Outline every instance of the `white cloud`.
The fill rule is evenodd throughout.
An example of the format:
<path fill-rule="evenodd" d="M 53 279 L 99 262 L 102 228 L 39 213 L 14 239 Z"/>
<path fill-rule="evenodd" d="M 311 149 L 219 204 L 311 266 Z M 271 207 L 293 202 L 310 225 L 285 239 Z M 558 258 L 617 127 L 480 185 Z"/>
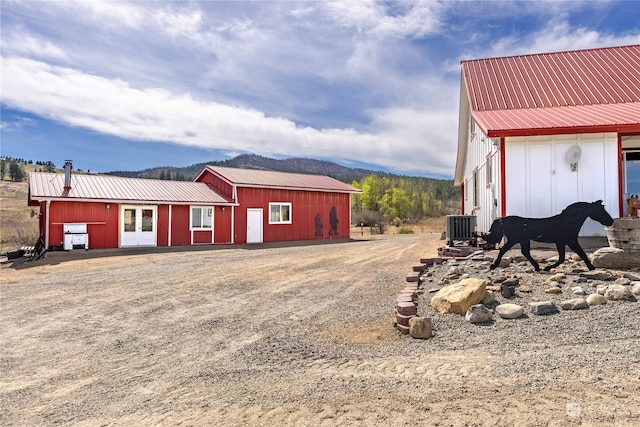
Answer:
<path fill-rule="evenodd" d="M 372 1 L 286 2 L 107 2 L 103 1 L 53 2 L 21 2 L 2 4 L 3 43 L 2 104 L 75 126 L 134 140 L 162 141 L 221 150 L 230 153 L 250 152 L 280 156 L 307 156 L 362 161 L 406 172 L 452 175 L 455 161 L 459 91 L 459 59 L 465 59 L 640 42 L 637 29 L 622 35 L 605 34 L 588 27 L 568 24 L 567 14 L 584 6 L 576 2 L 502 2 L 498 8 L 493 3 L 420 1 Z M 509 36 L 497 39 L 493 32 L 514 27 Z M 555 17 L 539 27 L 543 16 Z M 520 28 L 513 22 L 527 22 L 527 28 Z"/>
<path fill-rule="evenodd" d="M 543 28 L 525 36 L 512 36 L 499 39 L 492 44 L 487 56 L 501 56 L 562 51 L 635 44 L 640 43 L 640 29 L 625 35 L 618 35 L 602 33 L 588 28 L 571 26 L 564 17 L 553 19 Z"/>
<path fill-rule="evenodd" d="M 353 2 L 331 1 L 323 4 L 330 18 L 340 25 L 347 28 L 353 28 L 359 33 L 374 35 L 378 37 L 419 38 L 434 33 L 440 29 L 440 16 L 441 6 L 436 2 L 407 2 L 387 3 L 371 0 Z"/>
<path fill-rule="evenodd" d="M 447 120 L 424 121 L 423 113 L 410 110 L 380 112 L 376 125 L 380 130 L 380 134 L 368 134 L 349 129 L 318 129 L 298 126 L 287 118 L 267 117 L 263 112 L 194 99 L 190 94 L 174 94 L 162 89 L 138 89 L 121 80 L 103 78 L 68 68 L 52 66 L 41 62 L 22 58 L 4 57 L 2 63 L 2 71 L 5 88 L 2 101 L 10 107 L 23 110 L 71 125 L 134 140 L 164 141 L 197 147 L 250 152 L 266 155 L 292 155 L 368 161 L 388 167 L 409 171 L 448 174 L 450 169 L 440 150 L 433 150 L 424 142 L 427 135 L 441 136 L 435 124 L 445 125 Z M 436 162 L 427 169 L 423 163 L 413 161 L 417 158 Z"/>
<path fill-rule="evenodd" d="M 5 30 L 5 36 L 3 37 L 2 44 L 3 51 L 7 53 L 28 56 L 34 56 L 38 58 L 59 60 L 68 58 L 63 49 L 52 42 L 41 38 L 26 31 L 19 30 L 10 32 Z"/>

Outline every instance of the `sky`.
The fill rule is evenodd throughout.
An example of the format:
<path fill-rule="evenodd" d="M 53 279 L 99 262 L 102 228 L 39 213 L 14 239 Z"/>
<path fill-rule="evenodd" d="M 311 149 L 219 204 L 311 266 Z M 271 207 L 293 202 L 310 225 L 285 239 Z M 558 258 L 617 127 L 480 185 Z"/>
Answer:
<path fill-rule="evenodd" d="M 145 169 L 160 166 L 184 166 L 251 153 L 275 158 L 306 157 L 405 175 L 451 179 L 455 168 L 460 90 L 460 60 L 636 44 L 640 43 L 640 1 L 312 1 L 19 1 L 1 0 L 0 5 L 1 44 L 0 95 L 1 104 L 0 155 L 53 162 L 60 168 L 66 159 L 73 160 L 74 168 L 96 172 Z"/>

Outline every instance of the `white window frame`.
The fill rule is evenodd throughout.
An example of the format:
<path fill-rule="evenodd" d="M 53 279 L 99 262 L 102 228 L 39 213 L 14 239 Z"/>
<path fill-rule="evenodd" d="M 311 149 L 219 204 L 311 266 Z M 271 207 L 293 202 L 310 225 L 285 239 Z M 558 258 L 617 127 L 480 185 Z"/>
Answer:
<path fill-rule="evenodd" d="M 189 218 L 190 222 L 190 230 L 200 231 L 205 230 L 213 230 L 213 207 L 207 206 L 190 206 L 190 214 Z M 200 209 L 200 226 L 194 226 L 193 221 L 194 210 Z M 205 223 L 206 218 L 210 218 L 209 223 L 208 227 Z"/>
<path fill-rule="evenodd" d="M 268 218 L 269 216 L 269 224 L 292 224 L 292 202 L 270 202 L 269 205 Z M 276 220 L 272 220 L 272 217 L 271 213 L 273 208 L 279 207 L 279 211 L 280 219 Z M 283 207 L 287 207 L 288 209 L 289 216 L 288 220 L 282 220 Z"/>

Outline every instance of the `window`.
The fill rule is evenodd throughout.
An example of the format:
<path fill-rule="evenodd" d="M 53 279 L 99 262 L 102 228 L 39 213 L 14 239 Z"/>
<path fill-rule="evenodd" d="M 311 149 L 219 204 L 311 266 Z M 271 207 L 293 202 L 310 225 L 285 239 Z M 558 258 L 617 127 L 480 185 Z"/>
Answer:
<path fill-rule="evenodd" d="M 476 170 L 473 175 L 473 188 L 474 186 L 473 193 L 473 206 L 475 207 L 479 206 L 479 189 L 478 174 Z"/>
<path fill-rule="evenodd" d="M 489 156 L 487 157 L 486 168 L 486 179 L 487 187 L 490 187 L 490 184 L 493 183 L 493 156 Z"/>
<path fill-rule="evenodd" d="M 210 207 L 191 207 L 191 229 L 199 230 L 212 228 L 212 221 L 213 209 Z"/>
<path fill-rule="evenodd" d="M 269 224 L 291 224 L 291 203 L 269 203 Z"/>
<path fill-rule="evenodd" d="M 640 151 L 625 151 L 623 154 L 624 164 L 623 162 L 624 170 L 624 193 L 629 195 L 640 193 Z"/>

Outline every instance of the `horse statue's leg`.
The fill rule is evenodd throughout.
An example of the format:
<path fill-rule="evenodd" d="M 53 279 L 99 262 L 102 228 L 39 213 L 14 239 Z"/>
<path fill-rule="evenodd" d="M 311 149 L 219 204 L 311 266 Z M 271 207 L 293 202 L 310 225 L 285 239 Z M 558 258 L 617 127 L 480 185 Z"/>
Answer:
<path fill-rule="evenodd" d="M 574 252 L 580 256 L 587 266 L 589 270 L 594 270 L 595 268 L 589 259 L 587 255 L 579 244 L 577 240 L 574 241 L 568 242 L 567 243 L 567 244 Z"/>
<path fill-rule="evenodd" d="M 548 265 L 543 269 L 546 271 L 550 271 L 551 269 L 556 267 L 565 262 L 565 242 L 558 242 L 557 241 L 556 246 L 559 256 L 558 261 L 552 264 Z"/>
<path fill-rule="evenodd" d="M 516 242 L 511 242 L 507 240 L 507 242 L 501 247 L 498 255 L 493 264 L 491 264 L 490 269 L 492 270 L 498 267 L 503 256 L 506 252 L 514 246 Z"/>
<path fill-rule="evenodd" d="M 535 271 L 539 271 L 539 265 L 533 258 L 530 253 L 530 243 L 529 239 L 524 241 L 520 242 L 521 248 L 521 252 L 530 262 L 533 266 L 535 270 Z"/>

